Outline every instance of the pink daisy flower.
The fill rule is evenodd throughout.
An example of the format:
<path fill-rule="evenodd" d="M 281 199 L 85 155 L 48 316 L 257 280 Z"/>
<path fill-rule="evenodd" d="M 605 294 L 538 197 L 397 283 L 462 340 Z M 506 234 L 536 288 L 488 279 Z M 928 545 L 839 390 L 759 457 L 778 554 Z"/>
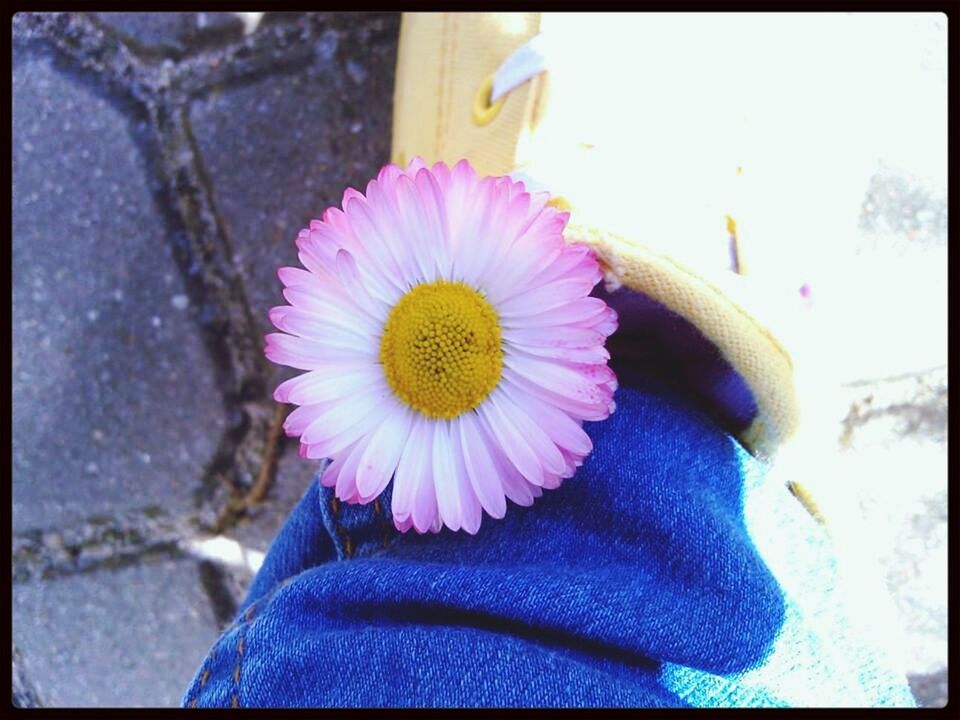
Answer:
<path fill-rule="evenodd" d="M 444 526 L 476 533 L 484 511 L 495 519 L 504 517 L 507 499 L 524 506 L 574 473 L 593 446 L 581 422 L 605 419 L 614 409 L 615 374 L 607 366 L 606 338 L 616 329 L 617 316 L 602 300 L 588 296 L 602 276 L 595 254 L 585 246 L 567 244 L 562 235 L 568 216 L 547 205 L 547 193 L 531 194 L 508 177 L 478 177 L 465 159 L 451 169 L 441 162 L 429 168 L 418 157 L 405 169 L 387 164 L 362 194 L 352 188 L 345 191 L 341 209 L 331 208 L 297 235 L 299 258 L 306 270 L 286 266 L 278 271 L 288 305 L 272 308 L 268 316 L 281 333 L 266 335 L 266 355 L 272 362 L 308 371 L 277 386 L 275 400 L 298 405 L 283 426 L 290 436 L 299 436 L 301 457 L 331 459 L 320 480 L 345 502 L 369 503 L 393 480 L 392 513 L 398 530 L 435 531 Z"/>

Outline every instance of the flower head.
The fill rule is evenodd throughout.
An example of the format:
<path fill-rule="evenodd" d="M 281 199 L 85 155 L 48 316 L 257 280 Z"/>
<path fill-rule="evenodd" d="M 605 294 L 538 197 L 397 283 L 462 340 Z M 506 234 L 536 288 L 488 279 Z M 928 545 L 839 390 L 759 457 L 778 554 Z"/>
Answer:
<path fill-rule="evenodd" d="M 588 296 L 602 275 L 592 249 L 565 243 L 562 233 L 568 216 L 547 205 L 547 194 L 531 194 L 508 177 L 478 177 L 465 159 L 450 169 L 441 162 L 429 168 L 417 158 L 405 169 L 388 164 L 362 193 L 347 189 L 340 209 L 331 208 L 300 232 L 296 242 L 304 269 L 285 267 L 278 271 L 288 305 L 272 308 L 269 319 L 281 332 L 267 335 L 266 356 L 274 362 L 308 371 L 279 385 L 274 399 L 298 405 L 284 424 L 288 435 L 299 436 L 302 457 L 332 459 L 320 479 L 343 501 L 366 503 L 376 498 L 393 478 L 392 512 L 399 530 L 479 529 L 483 510 L 496 519 L 505 516 L 507 499 L 524 506 L 574 473 L 593 446 L 581 422 L 606 418 L 614 410 L 615 375 L 607 366 L 606 338 L 616 329 L 616 315 L 602 300 Z"/>

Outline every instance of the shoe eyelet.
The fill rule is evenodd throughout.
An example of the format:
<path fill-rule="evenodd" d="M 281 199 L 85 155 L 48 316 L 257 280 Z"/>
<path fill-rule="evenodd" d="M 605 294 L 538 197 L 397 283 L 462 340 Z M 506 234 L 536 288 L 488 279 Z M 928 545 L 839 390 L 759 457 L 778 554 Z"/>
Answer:
<path fill-rule="evenodd" d="M 493 83 L 493 74 L 489 74 L 483 81 L 479 87 L 475 95 L 473 109 L 473 119 L 476 125 L 481 126 L 488 124 L 497 117 L 505 101 L 506 96 L 501 97 L 497 102 L 493 103 L 490 102 Z"/>

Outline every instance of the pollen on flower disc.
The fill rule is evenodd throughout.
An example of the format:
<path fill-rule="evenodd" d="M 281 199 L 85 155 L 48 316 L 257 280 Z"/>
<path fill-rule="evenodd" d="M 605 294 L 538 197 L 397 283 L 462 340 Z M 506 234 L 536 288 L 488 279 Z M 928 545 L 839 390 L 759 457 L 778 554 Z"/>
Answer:
<path fill-rule="evenodd" d="M 500 381 L 502 368 L 501 329 L 496 311 L 479 292 L 461 282 L 439 281 L 416 286 L 400 299 L 390 312 L 381 338 L 379 355 L 389 386 L 397 396 L 409 406 L 432 418 L 450 419 L 481 404 Z"/>

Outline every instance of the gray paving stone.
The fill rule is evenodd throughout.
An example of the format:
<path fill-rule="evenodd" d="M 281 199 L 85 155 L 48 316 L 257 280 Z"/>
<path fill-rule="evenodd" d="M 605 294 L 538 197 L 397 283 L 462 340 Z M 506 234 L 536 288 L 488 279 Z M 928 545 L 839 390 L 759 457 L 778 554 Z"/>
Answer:
<path fill-rule="evenodd" d="M 213 368 L 192 316 L 194 309 L 168 247 L 169 227 L 156 199 L 155 174 L 144 153 L 150 130 L 132 108 L 110 101 L 92 81 L 59 70 L 49 56 L 36 48 L 17 46 L 14 53 L 13 74 L 13 522 L 14 530 L 71 523 L 88 516 L 159 503 L 168 509 L 190 506 L 191 492 L 215 450 L 225 424 Z"/>
<path fill-rule="evenodd" d="M 218 635 L 218 626 L 209 602 L 199 583 L 197 565 L 192 559 L 153 563 L 112 572 L 106 571 L 42 583 L 29 583 L 18 586 L 13 601 L 13 638 L 22 655 L 24 668 L 45 706 L 175 706 L 206 653 Z"/>
<path fill-rule="evenodd" d="M 297 440 L 285 437 L 281 443 L 275 478 L 263 503 L 258 507 L 251 509 L 243 520 L 226 534 L 239 542 L 246 548 L 265 553 L 270 546 L 289 514 L 298 502 L 315 476 L 320 466 L 319 461 L 301 459 L 297 452 Z"/>
<path fill-rule="evenodd" d="M 16 646 L 12 647 L 12 704 L 16 707 L 23 708 L 42 707 L 42 703 L 29 679 L 25 677 L 22 657 Z"/>
<path fill-rule="evenodd" d="M 917 699 L 919 707 L 938 708 L 946 707 L 949 698 L 947 668 L 929 675 L 913 675 L 909 677 L 910 688 Z"/>
<path fill-rule="evenodd" d="M 332 204 L 338 204 L 346 186 L 362 187 L 389 158 L 394 70 L 399 17 L 354 15 L 341 27 L 333 24 L 322 33 L 310 62 L 285 72 L 236 86 L 218 87 L 193 103 L 190 113 L 194 134 L 214 189 L 216 203 L 233 245 L 235 260 L 245 278 L 252 311 L 264 333 L 271 331 L 266 315 L 269 308 L 283 302 L 276 268 L 296 263 L 295 237 L 298 231 Z M 273 369 L 272 385 L 291 374 Z"/>
<path fill-rule="evenodd" d="M 235 13 L 223 12 L 101 12 L 95 14 L 98 20 L 121 35 L 126 42 L 131 41 L 145 49 L 181 53 L 194 43 L 207 39 L 222 39 L 239 38 L 243 33 L 243 22 Z"/>
<path fill-rule="evenodd" d="M 902 173 L 882 165 L 871 178 L 861 211 L 860 226 L 865 234 L 860 243 L 866 238 L 893 239 L 896 245 L 944 246 L 947 242 L 947 203 L 946 194 L 927 187 Z"/>
<path fill-rule="evenodd" d="M 320 467 L 319 461 L 300 459 L 296 451 L 296 441 L 286 438 L 281 444 L 275 479 L 262 502 L 248 509 L 245 515 L 219 538 L 197 538 L 187 543 L 201 543 L 192 546 L 194 554 L 210 559 L 201 566 L 204 572 L 204 582 L 211 597 L 220 599 L 216 604 L 219 620 L 229 620 L 246 595 L 255 573 L 294 507 L 298 503 Z"/>

